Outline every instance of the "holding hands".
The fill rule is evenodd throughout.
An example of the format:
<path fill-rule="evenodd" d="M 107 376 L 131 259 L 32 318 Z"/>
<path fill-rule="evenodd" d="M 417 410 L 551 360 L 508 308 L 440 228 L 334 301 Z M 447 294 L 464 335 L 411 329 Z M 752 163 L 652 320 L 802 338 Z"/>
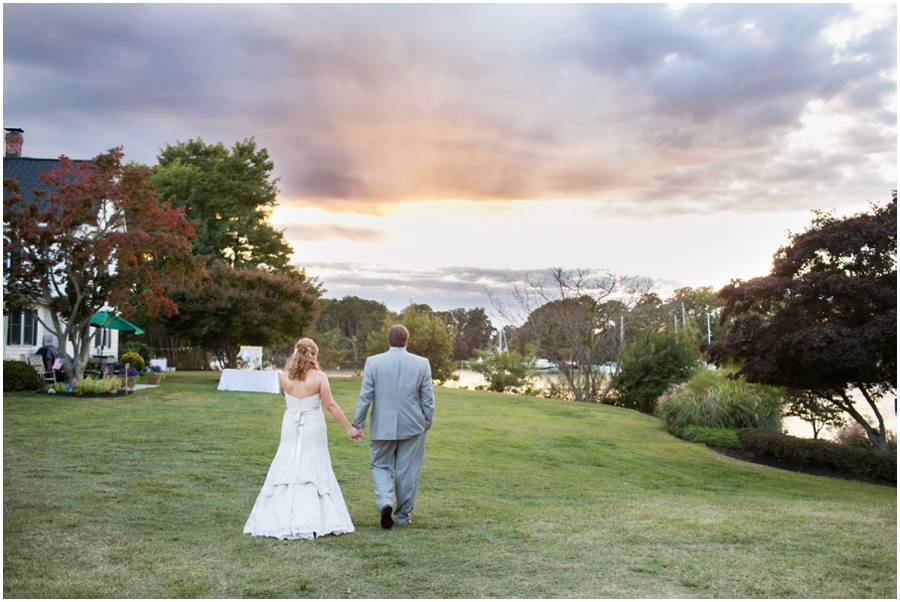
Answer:
<path fill-rule="evenodd" d="M 346 430 L 349 437 L 351 441 L 362 441 L 364 437 L 364 431 L 356 428 L 351 425 Z"/>

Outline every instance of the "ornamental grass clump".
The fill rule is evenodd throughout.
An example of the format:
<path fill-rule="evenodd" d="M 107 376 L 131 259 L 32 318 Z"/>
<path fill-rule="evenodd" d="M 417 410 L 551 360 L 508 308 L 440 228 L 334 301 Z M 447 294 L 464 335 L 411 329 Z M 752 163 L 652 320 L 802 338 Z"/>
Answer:
<path fill-rule="evenodd" d="M 780 429 L 783 401 L 780 391 L 773 387 L 748 383 L 742 378 L 730 379 L 726 373 L 700 370 L 691 380 L 671 390 L 658 401 L 658 413 L 665 420 L 667 431 L 679 436 L 687 426 L 698 426 L 734 430 L 744 428 Z"/>

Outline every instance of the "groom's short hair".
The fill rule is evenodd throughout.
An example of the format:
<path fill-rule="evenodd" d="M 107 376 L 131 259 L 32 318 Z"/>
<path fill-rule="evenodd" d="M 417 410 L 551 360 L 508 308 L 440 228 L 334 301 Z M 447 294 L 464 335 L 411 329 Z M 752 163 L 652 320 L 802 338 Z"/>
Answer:
<path fill-rule="evenodd" d="M 388 332 L 388 340 L 391 347 L 406 347 L 409 337 L 409 331 L 402 325 L 393 325 Z"/>

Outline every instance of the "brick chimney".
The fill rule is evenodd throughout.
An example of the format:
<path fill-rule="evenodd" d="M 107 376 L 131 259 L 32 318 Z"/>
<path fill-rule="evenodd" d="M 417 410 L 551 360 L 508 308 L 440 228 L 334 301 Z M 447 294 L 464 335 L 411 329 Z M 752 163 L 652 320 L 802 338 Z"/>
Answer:
<path fill-rule="evenodd" d="M 5 157 L 14 158 L 18 158 L 22 156 L 22 148 L 24 139 L 22 133 L 23 135 L 24 130 L 17 128 L 3 128 L 7 131 L 5 136 L 6 144 L 6 148 Z"/>

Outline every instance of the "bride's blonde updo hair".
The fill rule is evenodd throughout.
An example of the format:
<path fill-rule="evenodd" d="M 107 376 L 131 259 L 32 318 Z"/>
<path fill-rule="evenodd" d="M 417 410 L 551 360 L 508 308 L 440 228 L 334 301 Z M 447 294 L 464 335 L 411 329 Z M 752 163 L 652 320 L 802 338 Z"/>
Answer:
<path fill-rule="evenodd" d="M 319 366 L 317 361 L 318 347 L 312 339 L 308 338 L 302 338 L 294 346 L 295 352 L 288 360 L 286 364 L 286 368 L 289 378 L 296 380 L 304 380 L 308 372 L 312 369 L 318 370 Z"/>

